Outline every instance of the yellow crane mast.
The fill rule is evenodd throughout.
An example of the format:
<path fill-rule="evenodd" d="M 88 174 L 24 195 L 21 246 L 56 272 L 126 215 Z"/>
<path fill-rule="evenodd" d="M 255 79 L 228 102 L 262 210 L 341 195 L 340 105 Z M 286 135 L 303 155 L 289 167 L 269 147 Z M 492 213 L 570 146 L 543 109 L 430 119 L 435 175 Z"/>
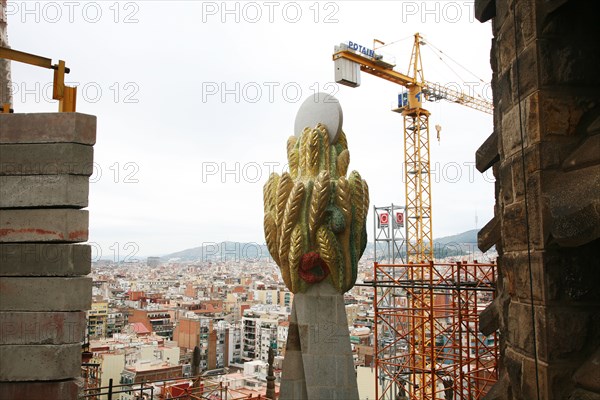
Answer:
<path fill-rule="evenodd" d="M 386 60 L 373 49 L 369 49 L 353 42 L 337 46 L 332 58 L 336 64 L 336 82 L 352 87 L 360 86 L 359 70 L 405 87 L 408 91 L 401 99 L 399 107 L 394 110 L 404 115 L 404 139 L 405 151 L 404 170 L 405 186 L 407 262 L 433 261 L 432 210 L 430 171 L 429 120 L 430 112 L 421 106 L 423 100 L 435 101 L 442 99 L 461 104 L 471 108 L 491 114 L 493 109 L 493 103 L 426 81 L 424 77 L 421 55 L 421 46 L 424 42 L 420 34 L 416 32 L 409 66 L 408 75 L 394 70 L 395 65 Z M 373 48 L 376 43 L 383 43 L 375 39 Z"/>

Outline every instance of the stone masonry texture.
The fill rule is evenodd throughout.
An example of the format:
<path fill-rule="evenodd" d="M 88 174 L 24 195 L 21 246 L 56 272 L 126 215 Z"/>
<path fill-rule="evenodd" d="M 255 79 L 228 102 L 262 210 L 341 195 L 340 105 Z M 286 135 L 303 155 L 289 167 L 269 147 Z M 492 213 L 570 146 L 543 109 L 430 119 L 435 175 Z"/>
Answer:
<path fill-rule="evenodd" d="M 0 345 L 9 345 L 16 344 L 20 345 L 37 344 L 61 344 L 80 343 L 85 334 L 86 325 L 84 312 L 28 312 L 0 312 Z"/>
<path fill-rule="evenodd" d="M 495 244 L 498 251 L 498 291 L 496 299 L 482 314 L 482 330 L 500 330 L 499 380 L 485 398 L 489 400 L 529 400 L 533 399 L 600 400 L 600 261 L 600 96 L 600 39 L 600 25 L 597 21 L 600 3 L 574 0 L 475 0 L 475 15 L 482 22 L 491 20 L 494 37 L 491 44 L 492 85 L 494 98 L 494 132 L 477 151 L 477 167 L 482 172 L 491 167 L 496 179 L 494 217 L 479 234 L 479 245 L 484 250 Z"/>
<path fill-rule="evenodd" d="M 0 347 L 0 376 L 9 381 L 34 381 L 57 380 L 72 378 L 80 374 L 81 368 L 81 344 L 78 343 L 74 344 L 50 345 L 41 344 L 31 345 L 4 345 Z"/>
<path fill-rule="evenodd" d="M 93 146 L 85 145 L 74 143 L 40 143 L 38 144 L 0 144 L 0 176 L 29 175 L 80 175 L 89 176 L 94 173 L 93 156 Z"/>
<path fill-rule="evenodd" d="M 38 243 L 0 243 L 0 276 L 71 276 L 86 275 L 90 273 L 91 261 L 91 246 L 82 244 Z"/>
<path fill-rule="evenodd" d="M 43 114 L 0 114 L 0 399 L 5 400 L 75 400 L 80 395 L 78 381 L 81 371 L 81 350 L 86 328 L 85 311 L 91 307 L 91 279 L 86 277 L 91 268 L 91 246 L 79 243 L 88 240 L 88 211 L 82 209 L 88 206 L 89 178 L 94 173 L 93 146 L 96 140 L 96 120 L 94 116 L 76 113 L 47 113 Z"/>
<path fill-rule="evenodd" d="M 56 209 L 0 209 L 0 243 L 5 242 L 79 242 L 86 241 L 88 237 L 88 210 L 66 209 Z"/>
<path fill-rule="evenodd" d="M 71 311 L 88 310 L 91 306 L 91 291 L 92 283 L 91 278 L 83 277 L 56 277 L 49 279 L 45 277 L 0 277 L 0 311 Z"/>
<path fill-rule="evenodd" d="M 87 207 L 88 203 L 88 192 L 89 188 L 88 177 L 84 176 L 60 175 L 30 175 L 26 176 L 0 176 L 0 207 L 5 208 L 57 207 Z"/>
<path fill-rule="evenodd" d="M 91 146 L 95 144 L 96 138 L 96 117 L 89 115 L 78 113 L 39 113 L 34 114 L 4 114 L 0 115 L 0 144 L 35 143 L 77 143 Z"/>

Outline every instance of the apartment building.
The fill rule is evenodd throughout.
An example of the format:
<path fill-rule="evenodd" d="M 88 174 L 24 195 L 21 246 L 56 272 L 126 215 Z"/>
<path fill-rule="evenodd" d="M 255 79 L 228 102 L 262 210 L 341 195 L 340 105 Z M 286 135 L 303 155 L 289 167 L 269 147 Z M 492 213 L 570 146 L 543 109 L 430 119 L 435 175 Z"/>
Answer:
<path fill-rule="evenodd" d="M 163 308 L 150 308 L 148 309 L 133 309 L 129 311 L 129 317 L 128 319 L 129 323 L 141 323 L 150 331 L 169 340 L 173 339 L 173 322 L 170 310 Z"/>
<path fill-rule="evenodd" d="M 241 337 L 239 327 L 231 326 L 220 318 L 202 317 L 188 313 L 186 316 L 180 318 L 174 332 L 174 341 L 178 343 L 178 346 L 191 353 L 197 345 L 200 351 L 200 370 L 210 370 L 228 367 L 231 362 L 239 362 L 241 358 Z"/>
<path fill-rule="evenodd" d="M 264 361 L 268 360 L 268 350 L 270 346 L 277 347 L 277 330 L 280 319 L 280 316 L 272 314 L 260 314 L 253 311 L 246 311 L 242 319 L 242 361 L 251 361 L 255 359 L 260 359 Z"/>
<path fill-rule="evenodd" d="M 91 309 L 87 311 L 88 328 L 88 332 L 89 338 L 94 339 L 102 338 L 106 337 L 107 333 L 107 326 L 109 310 L 107 301 L 93 301 Z"/>

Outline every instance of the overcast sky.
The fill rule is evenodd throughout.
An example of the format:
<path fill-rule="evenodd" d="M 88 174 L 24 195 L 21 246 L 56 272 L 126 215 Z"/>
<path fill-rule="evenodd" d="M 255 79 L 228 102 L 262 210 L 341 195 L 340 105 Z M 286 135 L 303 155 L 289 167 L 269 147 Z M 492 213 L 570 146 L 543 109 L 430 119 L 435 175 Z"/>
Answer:
<path fill-rule="evenodd" d="M 389 111 L 401 87 L 362 73 L 362 86 L 354 89 L 334 84 L 334 65 L 331 58 L 334 45 L 350 40 L 371 48 L 374 38 L 393 44 L 382 51 L 396 57 L 398 71 L 407 72 L 414 32 L 419 32 L 444 53 L 441 61 L 429 45 L 423 49 L 425 78 L 433 82 L 464 82 L 491 100 L 491 89 L 476 79 L 491 80 L 490 58 L 491 26 L 474 20 L 472 1 L 454 1 L 220 2 L 182 1 L 8 2 L 8 31 L 11 48 L 66 61 L 72 72 L 67 79 L 79 85 L 77 111 L 98 116 L 95 168 L 90 187 L 90 240 L 105 257 L 119 249 L 121 257 L 137 249 L 137 256 L 159 255 L 222 240 L 264 242 L 262 230 L 262 187 L 272 169 L 281 174 L 286 162 L 285 145 L 301 101 L 316 91 L 328 91 L 341 101 L 351 157 L 350 169 L 357 169 L 370 185 L 372 205 L 404 204 L 402 116 Z M 494 129 L 491 115 L 446 102 L 425 104 L 432 114 L 429 125 L 442 125 L 440 144 L 431 130 L 434 234 L 435 238 L 468 230 L 485 224 L 493 215 L 494 191 L 491 173 L 483 177 L 474 167 L 474 152 Z M 48 112 L 58 108 L 51 98 L 51 71 L 12 63 L 15 112 Z M 473 76 L 451 60 L 467 68 Z M 367 229 L 371 237 L 372 219 Z"/>

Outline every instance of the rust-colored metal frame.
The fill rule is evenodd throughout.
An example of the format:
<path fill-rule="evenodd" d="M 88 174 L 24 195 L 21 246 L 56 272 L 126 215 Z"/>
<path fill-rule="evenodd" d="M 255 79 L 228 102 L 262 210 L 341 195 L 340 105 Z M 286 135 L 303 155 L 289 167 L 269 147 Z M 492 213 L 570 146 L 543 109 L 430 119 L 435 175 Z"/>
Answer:
<path fill-rule="evenodd" d="M 88 400 L 97 400 L 100 396 L 101 376 L 102 372 L 99 363 L 82 363 L 81 368 L 81 375 L 83 386 L 81 390 L 89 394 Z"/>
<path fill-rule="evenodd" d="M 479 332 L 479 314 L 494 297 L 496 277 L 496 265 L 471 262 L 444 263 L 374 264 L 374 282 L 376 386 L 376 399 L 381 400 L 394 400 L 401 396 L 411 400 L 432 400 L 436 399 L 471 400 L 482 399 L 497 379 L 497 363 L 498 353 L 496 333 L 484 338 Z M 378 333 L 384 325 L 387 332 L 394 331 L 394 337 L 378 338 Z"/>

